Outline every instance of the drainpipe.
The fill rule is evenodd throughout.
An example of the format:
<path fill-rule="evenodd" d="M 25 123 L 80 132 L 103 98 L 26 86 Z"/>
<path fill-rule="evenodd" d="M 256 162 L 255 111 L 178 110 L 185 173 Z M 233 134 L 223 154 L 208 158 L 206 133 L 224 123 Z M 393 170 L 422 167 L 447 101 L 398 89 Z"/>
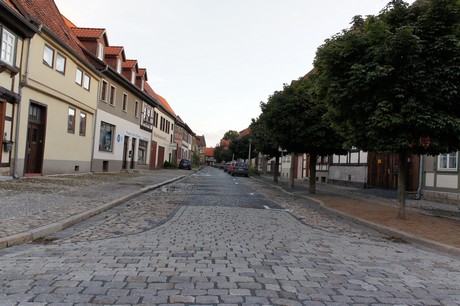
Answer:
<path fill-rule="evenodd" d="M 99 86 L 96 99 L 96 107 L 95 112 L 93 118 L 93 125 L 92 144 L 91 156 L 90 167 L 90 171 L 94 173 L 95 172 L 93 167 L 94 165 L 93 160 L 94 162 L 94 156 L 96 145 L 95 141 L 96 139 L 96 134 L 97 126 L 96 128 L 97 120 L 97 115 L 99 99 L 101 91 L 101 84 L 99 84 Z M 108 71 L 110 65 L 106 65 L 99 73 L 103 74 Z"/>
<path fill-rule="evenodd" d="M 26 59 L 25 67 L 24 80 L 21 80 L 22 76 L 22 66 L 21 69 L 20 78 L 19 80 L 18 93 L 20 97 L 21 101 L 19 101 L 16 113 L 15 137 L 14 152 L 13 176 L 13 178 L 19 178 L 17 166 L 18 162 L 19 138 L 21 107 L 23 102 L 22 99 L 22 93 L 23 87 L 28 84 L 29 74 L 30 52 L 30 47 L 32 39 L 30 38 L 25 39 L 27 51 L 26 49 Z M 23 59 L 24 52 L 22 52 L 21 57 L 21 63 Z"/>
<path fill-rule="evenodd" d="M 422 185 L 423 173 L 423 155 L 420 155 L 419 160 L 419 176 L 418 185 L 417 194 L 415 195 L 415 199 L 418 200 L 420 200 L 422 195 L 421 194 Z"/>

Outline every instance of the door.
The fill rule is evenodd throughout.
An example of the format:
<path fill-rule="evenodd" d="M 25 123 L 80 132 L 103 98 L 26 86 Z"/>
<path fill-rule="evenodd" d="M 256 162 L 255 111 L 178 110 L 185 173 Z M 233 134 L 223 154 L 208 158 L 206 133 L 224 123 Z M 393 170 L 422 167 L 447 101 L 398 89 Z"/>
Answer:
<path fill-rule="evenodd" d="M 124 136 L 123 151 L 122 169 L 127 169 L 128 154 L 129 136 Z"/>
<path fill-rule="evenodd" d="M 162 167 L 164 163 L 165 152 L 165 148 L 161 146 L 159 146 L 158 149 L 158 167 Z"/>
<path fill-rule="evenodd" d="M 33 123 L 29 123 L 28 126 L 27 140 L 26 155 L 26 173 L 41 173 L 43 160 L 42 156 L 43 152 L 43 130 L 40 124 Z"/>
<path fill-rule="evenodd" d="M 138 139 L 134 138 L 133 137 L 131 145 L 131 149 L 129 153 L 131 161 L 130 164 L 130 168 L 133 169 L 135 168 L 135 156 L 136 140 Z"/>

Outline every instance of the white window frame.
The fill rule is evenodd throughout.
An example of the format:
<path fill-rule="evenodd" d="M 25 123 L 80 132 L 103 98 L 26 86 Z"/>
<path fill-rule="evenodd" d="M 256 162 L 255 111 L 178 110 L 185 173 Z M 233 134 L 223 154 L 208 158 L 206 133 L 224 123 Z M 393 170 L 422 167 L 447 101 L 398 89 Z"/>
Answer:
<path fill-rule="evenodd" d="M 135 102 L 134 109 L 134 115 L 136 118 L 139 117 L 139 101 L 136 100 Z"/>
<path fill-rule="evenodd" d="M 109 89 L 108 82 L 102 79 L 101 82 L 101 93 L 100 100 L 106 102 L 107 102 L 108 92 L 109 94 Z M 104 89 L 105 87 L 105 91 Z"/>
<path fill-rule="evenodd" d="M 114 106 L 115 106 L 116 102 L 116 87 L 112 85 L 110 85 L 109 92 L 109 101 L 108 99 L 109 105 Z"/>
<path fill-rule="evenodd" d="M 99 42 L 98 45 L 97 56 L 100 60 L 104 60 L 104 46 L 103 44 Z"/>
<path fill-rule="evenodd" d="M 87 118 L 87 114 L 84 112 L 80 112 L 79 129 L 79 135 L 82 136 L 86 136 L 86 132 Z"/>
<path fill-rule="evenodd" d="M 123 93 L 122 104 L 122 110 L 123 112 L 127 112 L 128 104 L 128 95 L 127 93 Z"/>
<path fill-rule="evenodd" d="M 56 55 L 56 59 L 55 70 L 60 73 L 65 74 L 66 62 L 66 57 L 61 54 L 62 53 L 57 52 Z M 62 67 L 61 69 L 61 65 L 62 63 Z"/>
<path fill-rule="evenodd" d="M 117 64 L 116 69 L 119 74 L 121 74 L 122 70 L 122 61 L 119 57 L 117 60 Z"/>
<path fill-rule="evenodd" d="M 133 72 L 132 70 L 131 79 L 131 83 L 133 83 L 134 85 L 135 81 L 136 75 L 134 70 Z"/>
<path fill-rule="evenodd" d="M 84 73 L 83 80 L 83 88 L 88 91 L 90 90 L 91 77 L 88 75 L 90 74 Z"/>
<path fill-rule="evenodd" d="M 16 43 L 17 37 L 11 32 L 4 28 L 2 30 L 1 52 L 1 61 L 9 65 L 13 66 L 15 61 L 15 55 Z"/>
<path fill-rule="evenodd" d="M 46 44 L 45 43 L 43 54 L 43 63 L 47 66 L 53 68 L 54 63 L 55 51 L 53 48 Z M 48 57 L 51 56 L 51 58 Z"/>
<path fill-rule="evenodd" d="M 442 154 L 438 155 L 438 158 L 437 169 L 441 171 L 457 171 L 458 167 L 458 152 L 450 152 L 452 153 Z"/>
<path fill-rule="evenodd" d="M 82 86 L 83 80 L 83 71 L 79 68 L 77 68 L 76 71 L 76 77 L 75 82 L 80 86 Z"/>
<path fill-rule="evenodd" d="M 69 107 L 68 110 L 68 117 L 67 132 L 71 134 L 74 134 L 75 132 L 76 112 L 77 113 L 75 108 Z"/>

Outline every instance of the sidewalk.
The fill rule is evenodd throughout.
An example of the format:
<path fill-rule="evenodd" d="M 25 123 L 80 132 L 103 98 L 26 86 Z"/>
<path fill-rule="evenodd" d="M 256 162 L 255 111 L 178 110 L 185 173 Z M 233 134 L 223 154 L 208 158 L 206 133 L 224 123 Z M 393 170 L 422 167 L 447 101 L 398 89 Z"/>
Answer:
<path fill-rule="evenodd" d="M 308 180 L 296 180 L 293 189 L 289 187 L 288 181 L 284 179 L 277 183 L 273 183 L 273 176 L 262 175 L 256 178 L 266 183 L 281 188 L 287 193 L 315 201 L 323 208 L 354 222 L 365 225 L 400 241 L 410 242 L 456 256 L 460 256 L 460 206 L 452 204 L 447 204 L 423 200 L 415 200 L 412 195 L 406 198 L 406 220 L 396 218 L 398 205 L 396 191 L 392 190 L 366 189 L 353 188 L 317 183 L 316 194 L 308 193 Z"/>
<path fill-rule="evenodd" d="M 116 206 L 138 195 L 175 181 L 189 175 L 191 171 L 181 170 L 156 170 L 152 171 L 141 171 L 133 173 L 87 174 L 50 176 L 27 178 L 16 180 L 0 181 L 0 249 L 11 246 L 31 241 L 62 230 L 68 227 Z"/>

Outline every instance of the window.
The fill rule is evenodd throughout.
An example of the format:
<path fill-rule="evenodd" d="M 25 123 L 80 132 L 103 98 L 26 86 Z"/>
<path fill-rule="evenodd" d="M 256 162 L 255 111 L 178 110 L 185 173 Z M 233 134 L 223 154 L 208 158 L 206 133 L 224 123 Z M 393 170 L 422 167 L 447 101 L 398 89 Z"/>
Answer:
<path fill-rule="evenodd" d="M 131 76 L 131 83 L 133 83 L 134 85 L 135 81 L 135 73 L 136 72 L 132 71 Z"/>
<path fill-rule="evenodd" d="M 121 59 L 117 59 L 117 69 L 116 67 L 117 72 L 121 74 L 122 68 L 122 61 Z"/>
<path fill-rule="evenodd" d="M 458 156 L 457 152 L 451 152 L 453 153 L 443 154 L 439 155 L 438 160 L 438 169 L 441 170 L 457 170 L 457 162 Z"/>
<path fill-rule="evenodd" d="M 86 120 L 87 116 L 86 113 L 82 112 L 81 111 L 80 116 L 79 134 L 81 136 L 85 136 L 86 132 Z"/>
<path fill-rule="evenodd" d="M 101 122 L 100 133 L 99 145 L 99 149 L 100 151 L 111 152 L 113 151 L 113 140 L 114 136 L 115 126 L 107 123 L 105 122 Z"/>
<path fill-rule="evenodd" d="M 101 91 L 101 96 L 100 98 L 101 100 L 106 102 L 107 100 L 107 91 L 108 83 L 104 80 L 102 80 Z"/>
<path fill-rule="evenodd" d="M 111 85 L 110 90 L 109 104 L 113 106 L 115 105 L 115 101 L 116 89 L 115 87 Z"/>
<path fill-rule="evenodd" d="M 47 45 L 45 45 L 44 50 L 43 59 L 43 63 L 50 67 L 53 67 L 54 57 L 54 49 L 53 49 Z"/>
<path fill-rule="evenodd" d="M 138 163 L 140 164 L 144 164 L 144 165 L 148 162 L 146 161 L 147 149 L 147 142 L 145 141 L 139 140 L 138 155 Z"/>
<path fill-rule="evenodd" d="M 1 47 L 1 61 L 2 61 L 12 66 L 14 65 L 14 60 L 15 50 L 16 38 L 12 33 L 5 29 L 3 29 Z"/>
<path fill-rule="evenodd" d="M 89 91 L 90 87 L 90 77 L 89 75 L 85 73 L 84 75 L 83 84 L 83 88 Z"/>
<path fill-rule="evenodd" d="M 83 73 L 81 69 L 77 68 L 76 73 L 76 77 L 75 82 L 79 85 L 81 86 L 82 85 Z"/>
<path fill-rule="evenodd" d="M 55 66 L 56 71 L 57 71 L 64 74 L 65 73 L 66 59 L 62 54 L 58 53 L 56 55 L 56 68 Z"/>
<path fill-rule="evenodd" d="M 97 57 L 101 60 L 105 59 L 104 58 L 104 45 L 102 43 L 98 43 Z"/>
<path fill-rule="evenodd" d="M 128 97 L 128 96 L 125 92 L 123 95 L 122 108 L 122 109 L 125 113 L 127 111 Z"/>
<path fill-rule="evenodd" d="M 138 115 L 139 107 L 139 101 L 135 101 L 135 105 L 134 112 L 135 117 L 138 117 L 139 113 Z"/>
<path fill-rule="evenodd" d="M 75 120 L 76 110 L 72 108 L 69 108 L 68 113 L 68 127 L 67 129 L 68 133 L 74 133 L 75 131 Z"/>

